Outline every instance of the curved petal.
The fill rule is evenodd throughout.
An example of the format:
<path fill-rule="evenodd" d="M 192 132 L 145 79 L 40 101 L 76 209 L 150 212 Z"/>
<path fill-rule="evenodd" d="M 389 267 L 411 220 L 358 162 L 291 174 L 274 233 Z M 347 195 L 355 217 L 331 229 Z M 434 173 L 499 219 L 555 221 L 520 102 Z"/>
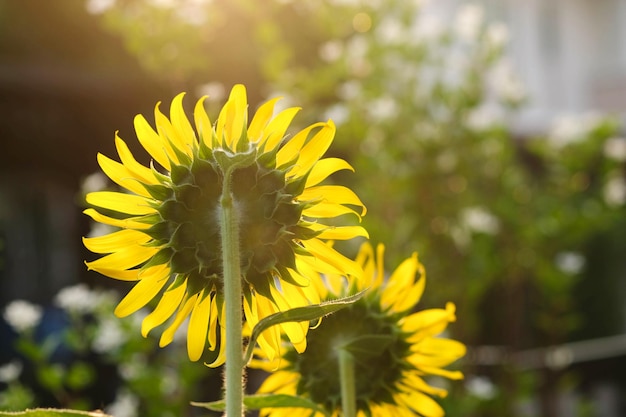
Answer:
<path fill-rule="evenodd" d="M 283 110 L 270 121 L 264 130 L 263 137 L 258 147 L 268 152 L 278 147 L 282 141 L 290 124 L 295 116 L 301 109 L 301 108 L 294 107 Z"/>
<path fill-rule="evenodd" d="M 135 177 L 133 173 L 122 164 L 111 159 L 100 153 L 97 153 L 97 160 L 99 165 L 105 174 L 113 181 L 117 184 L 143 197 L 150 197 L 150 195 L 142 184 L 140 179 Z"/>
<path fill-rule="evenodd" d="M 86 262 L 88 269 L 97 271 L 101 268 L 106 268 L 122 270 L 126 269 L 130 269 L 143 263 L 156 254 L 159 250 L 159 248 L 148 247 L 144 246 L 132 246 L 123 250 L 115 252 L 90 262 Z"/>
<path fill-rule="evenodd" d="M 207 97 L 205 96 L 198 100 L 194 109 L 194 118 L 196 129 L 201 140 L 208 148 L 212 148 L 213 128 L 211 124 L 210 119 L 204 107 L 204 101 Z"/>
<path fill-rule="evenodd" d="M 166 149 L 166 145 L 157 132 L 155 132 L 143 116 L 144 115 L 137 115 L 134 120 L 134 125 L 138 140 L 151 157 L 167 170 L 171 169 L 170 161 Z"/>
<path fill-rule="evenodd" d="M 106 235 L 95 237 L 83 237 L 83 243 L 87 249 L 95 253 L 111 253 L 121 251 L 134 246 L 140 246 L 146 243 L 151 239 L 150 236 L 138 231 L 130 229 L 124 229 Z"/>
<path fill-rule="evenodd" d="M 148 200 L 145 198 L 140 196 L 123 193 L 107 191 L 97 191 L 86 194 L 86 199 L 87 203 L 102 208 L 133 215 L 143 215 L 156 213 L 156 210 L 150 206 Z"/>
<path fill-rule="evenodd" d="M 97 222 L 116 227 L 132 229 L 148 229 L 152 225 L 133 220 L 133 218 L 127 219 L 117 219 L 107 216 L 103 215 L 92 208 L 90 208 L 83 211 L 83 213 L 87 215 Z"/>
<path fill-rule="evenodd" d="M 195 304 L 198 295 L 197 294 L 188 298 L 184 303 L 178 310 L 176 315 L 172 323 L 165 329 L 160 338 L 159 342 L 159 346 L 162 347 L 169 345 L 173 340 L 175 333 L 183 322 L 190 314 Z M 188 334 L 188 341 L 190 337 L 195 337 L 195 335 Z"/>
<path fill-rule="evenodd" d="M 358 206 L 362 208 L 360 216 L 366 215 L 366 209 L 364 205 L 357 195 L 348 187 L 337 185 L 319 185 L 314 187 L 306 188 L 297 199 L 303 201 L 314 201 L 319 200 L 325 202 L 329 202 L 337 204 Z"/>
<path fill-rule="evenodd" d="M 297 162 L 294 166 L 287 174 L 289 176 L 304 176 L 326 152 L 333 141 L 336 130 L 334 123 L 332 121 L 328 121 L 306 144 L 301 151 Z"/>
<path fill-rule="evenodd" d="M 344 170 L 346 169 L 354 172 L 354 168 L 349 163 L 342 159 L 338 158 L 324 158 L 316 162 L 311 169 L 306 181 L 305 187 L 310 187 L 319 184 L 332 174 L 340 170 Z"/>
<path fill-rule="evenodd" d="M 170 274 L 169 268 L 164 265 L 161 265 L 149 268 L 141 273 L 141 278 L 125 297 L 121 300 L 114 311 L 114 314 L 119 317 L 125 317 L 135 312 L 150 302 L 161 290 L 168 281 Z"/>
<path fill-rule="evenodd" d="M 187 284 L 186 280 L 180 285 L 176 285 L 176 282 L 172 283 L 168 289 L 163 294 L 154 310 L 144 318 L 142 322 L 141 331 L 142 336 L 146 337 L 152 329 L 162 324 L 174 314 L 178 307 L 179 307 L 186 292 Z"/>
<path fill-rule="evenodd" d="M 187 342 L 188 355 L 191 361 L 198 361 L 202 355 L 207 339 L 207 335 L 211 310 L 211 297 L 203 291 L 198 297 L 196 304 L 193 308 L 190 319 L 188 329 L 188 344 Z"/>

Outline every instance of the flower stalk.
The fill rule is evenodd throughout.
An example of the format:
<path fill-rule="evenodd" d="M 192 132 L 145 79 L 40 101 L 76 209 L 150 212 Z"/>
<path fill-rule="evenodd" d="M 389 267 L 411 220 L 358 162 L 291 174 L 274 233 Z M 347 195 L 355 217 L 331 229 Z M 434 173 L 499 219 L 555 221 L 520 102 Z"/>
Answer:
<path fill-rule="evenodd" d="M 345 348 L 340 348 L 337 350 L 338 356 L 341 393 L 341 398 L 343 417 L 356 417 L 356 392 L 355 381 L 354 358 L 352 354 Z"/>
<path fill-rule="evenodd" d="M 239 247 L 239 222 L 231 190 L 232 174 L 233 169 L 227 169 L 224 173 L 222 193 L 220 201 L 221 206 L 220 219 L 223 264 L 224 298 L 226 313 L 226 341 L 225 388 L 226 416 L 231 417 L 243 416 L 243 367 L 242 344 L 242 294 Z"/>

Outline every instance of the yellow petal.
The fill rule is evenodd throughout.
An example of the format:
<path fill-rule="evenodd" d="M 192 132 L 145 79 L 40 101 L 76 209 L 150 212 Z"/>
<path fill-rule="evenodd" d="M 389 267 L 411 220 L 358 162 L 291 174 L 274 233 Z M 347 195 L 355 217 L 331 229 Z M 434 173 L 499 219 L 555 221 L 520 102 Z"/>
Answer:
<path fill-rule="evenodd" d="M 334 266 L 339 273 L 356 277 L 362 277 L 362 270 L 358 264 L 344 256 L 325 243 L 317 239 L 309 239 L 300 243 L 316 258 L 311 262 L 316 263 L 320 260 L 330 265 Z"/>
<path fill-rule="evenodd" d="M 133 246 L 127 248 L 124 250 L 109 254 L 94 261 L 85 263 L 87 264 L 89 270 L 98 270 L 101 268 L 106 268 L 122 270 L 123 269 L 130 269 L 143 263 L 156 254 L 159 250 L 159 248 L 140 246 Z"/>
<path fill-rule="evenodd" d="M 140 196 L 123 193 L 107 191 L 98 191 L 89 193 L 86 196 L 87 203 L 102 208 L 133 215 L 139 215 L 152 214 L 156 212 L 156 210 L 150 206 L 148 200 L 145 198 Z"/>
<path fill-rule="evenodd" d="M 197 294 L 190 297 L 186 300 L 181 308 L 179 308 L 177 313 L 173 321 L 165 330 L 162 334 L 159 341 L 159 346 L 162 347 L 169 345 L 173 340 L 175 333 L 183 322 L 190 314 L 195 304 L 197 296 Z M 195 335 L 187 336 L 189 337 L 195 337 Z"/>
<path fill-rule="evenodd" d="M 175 163 L 179 163 L 180 161 L 174 150 L 174 148 L 178 149 L 181 153 L 186 153 L 185 149 L 186 147 L 184 140 L 176 133 L 170 121 L 159 109 L 160 103 L 157 103 L 154 110 L 155 120 L 155 125 L 162 145 L 169 160 Z"/>
<path fill-rule="evenodd" d="M 444 411 L 438 403 L 430 397 L 418 391 L 413 390 L 402 395 L 395 395 L 394 397 L 404 406 L 414 410 L 424 417 L 442 417 L 445 415 Z"/>
<path fill-rule="evenodd" d="M 418 270 L 417 254 L 415 252 L 411 257 L 403 261 L 392 274 L 385 286 L 381 298 L 381 305 L 386 308 L 393 305 L 393 309 L 398 312 L 406 310 L 414 306 L 420 299 L 425 287 L 425 280 L 423 276 L 418 282 L 414 284 L 415 277 Z"/>
<path fill-rule="evenodd" d="M 300 108 L 293 107 L 295 108 L 289 108 L 282 111 L 275 117 L 274 117 L 266 127 L 259 148 L 265 149 L 266 153 L 279 146 L 282 141 L 291 122 L 295 116 L 300 110 Z"/>
<path fill-rule="evenodd" d="M 143 319 L 141 329 L 141 335 L 146 338 L 150 331 L 163 323 L 174 314 L 178 307 L 179 307 L 187 288 L 187 281 L 184 281 L 183 283 L 172 288 L 175 284 L 170 285 L 170 288 L 164 292 L 154 310 Z"/>
<path fill-rule="evenodd" d="M 124 229 L 103 236 L 87 238 L 88 237 L 83 237 L 83 242 L 86 248 L 95 253 L 110 253 L 124 250 L 129 247 L 143 245 L 151 239 L 148 235 L 138 231 L 130 229 Z"/>
<path fill-rule="evenodd" d="M 301 343 L 302 341 L 306 341 L 306 330 L 308 327 L 308 320 L 305 327 L 302 323 L 294 322 L 283 323 L 280 327 L 286 334 L 292 343 Z M 289 299 L 289 301 L 277 290 L 272 286 L 269 287 L 274 301 L 278 307 L 279 311 L 286 311 L 294 307 L 304 306 L 308 304 L 307 300 L 299 300 Z"/>
<path fill-rule="evenodd" d="M 142 115 L 137 115 L 134 119 L 134 125 L 138 140 L 144 148 L 150 155 L 155 160 L 162 166 L 168 170 L 171 170 L 171 166 L 166 149 L 166 145 L 157 132 L 156 133 Z"/>
<path fill-rule="evenodd" d="M 357 211 L 351 208 L 347 207 L 343 205 L 332 202 L 320 201 L 314 205 L 303 210 L 302 214 L 306 217 L 313 218 L 329 218 L 336 217 L 347 214 L 353 214 L 357 216 L 360 221 L 361 217 Z"/>
<path fill-rule="evenodd" d="M 170 275 L 169 267 L 163 265 L 149 268 L 141 273 L 141 278 L 125 297 L 119 303 L 114 312 L 117 317 L 125 317 L 135 312 L 150 302 L 161 290 L 167 282 Z"/>
<path fill-rule="evenodd" d="M 203 292 L 198 297 L 196 304 L 192 310 L 188 328 L 188 344 L 187 342 L 188 355 L 191 361 L 196 361 L 200 359 L 204 350 L 208 330 L 211 307 L 211 297 Z"/>
<path fill-rule="evenodd" d="M 349 163 L 342 159 L 338 158 L 324 158 L 315 163 L 310 172 L 305 185 L 307 188 L 318 184 L 325 180 L 329 176 L 337 171 L 346 169 L 354 172 L 354 168 Z"/>
<path fill-rule="evenodd" d="M 307 188 L 298 197 L 298 201 L 314 201 L 318 200 L 323 202 L 327 202 L 344 205 L 351 205 L 361 207 L 361 216 L 365 215 L 366 211 L 366 208 L 356 194 L 348 187 L 337 185 L 323 185 Z"/>
<path fill-rule="evenodd" d="M 216 128 L 216 133 L 219 140 L 223 140 L 225 145 L 234 149 L 239 139 L 242 135 L 247 126 L 247 104 L 246 91 L 244 85 L 238 84 L 233 87 L 228 100 L 222 109 L 218 117 Z"/>
<path fill-rule="evenodd" d="M 248 137 L 251 142 L 258 142 L 262 140 L 264 130 L 272 118 L 275 105 L 279 98 L 274 98 L 262 104 L 255 113 L 252 119 L 248 128 Z"/>
<path fill-rule="evenodd" d="M 325 153 L 328 149 L 334 138 L 336 130 L 334 123 L 329 121 L 311 138 L 301 150 L 297 163 L 287 174 L 289 176 L 304 176 Z"/>
<path fill-rule="evenodd" d="M 369 238 L 368 232 L 362 226 L 328 226 L 317 223 L 313 223 L 309 228 L 321 232 L 316 238 L 328 240 L 347 240 L 358 236 L 362 237 Z"/>
<path fill-rule="evenodd" d="M 180 150 L 190 156 L 194 155 L 192 151 L 196 146 L 197 142 L 194 131 L 185 113 L 182 102 L 185 94 L 184 93 L 180 93 L 172 100 L 170 108 L 171 125 L 173 126 L 177 141 L 181 145 Z"/>
<path fill-rule="evenodd" d="M 124 281 L 136 281 L 140 279 L 140 269 L 128 269 L 130 270 L 122 269 L 123 270 L 102 267 L 92 268 L 91 269 L 105 276 Z"/>
<path fill-rule="evenodd" d="M 150 197 L 150 195 L 136 177 L 123 165 L 109 158 L 102 154 L 98 153 L 97 158 L 99 164 L 105 174 L 118 185 L 144 197 Z"/>
<path fill-rule="evenodd" d="M 117 219 L 106 216 L 101 214 L 94 209 L 90 208 L 83 211 L 83 213 L 87 215 L 97 222 L 113 226 L 122 228 L 137 229 L 148 229 L 152 225 L 132 220 L 134 219 Z"/>
<path fill-rule="evenodd" d="M 297 159 L 307 139 L 309 134 L 313 129 L 321 126 L 325 126 L 325 123 L 319 122 L 311 125 L 297 133 L 285 143 L 283 147 L 277 152 L 276 159 L 277 166 L 279 166 L 288 163 Z"/>
<path fill-rule="evenodd" d="M 144 184 L 157 184 L 158 180 L 156 179 L 152 170 L 138 163 L 133 156 L 127 145 L 116 133 L 115 142 L 116 148 L 122 164 L 132 173 L 134 177 L 139 178 Z"/>
<path fill-rule="evenodd" d="M 203 142 L 208 148 L 212 148 L 212 143 L 213 129 L 208 115 L 204 107 L 204 100 L 206 99 L 206 95 L 197 101 L 194 111 L 194 118 L 196 129 L 200 138 Z"/>

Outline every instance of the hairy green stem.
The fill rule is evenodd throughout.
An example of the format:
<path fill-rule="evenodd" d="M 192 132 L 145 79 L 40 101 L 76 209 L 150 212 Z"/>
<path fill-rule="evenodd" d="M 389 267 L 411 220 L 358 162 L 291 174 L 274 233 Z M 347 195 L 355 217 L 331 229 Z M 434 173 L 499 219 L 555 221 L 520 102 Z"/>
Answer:
<path fill-rule="evenodd" d="M 339 369 L 342 406 L 342 417 L 356 417 L 356 388 L 355 383 L 354 360 L 352 354 L 343 348 L 338 348 Z"/>
<path fill-rule="evenodd" d="M 242 330 L 242 294 L 239 245 L 239 223 L 231 190 L 232 170 L 227 170 L 224 174 L 221 202 L 221 212 L 220 217 L 221 227 L 222 252 L 226 324 L 225 400 L 226 406 L 225 417 L 238 417 L 243 416 L 243 375 Z"/>

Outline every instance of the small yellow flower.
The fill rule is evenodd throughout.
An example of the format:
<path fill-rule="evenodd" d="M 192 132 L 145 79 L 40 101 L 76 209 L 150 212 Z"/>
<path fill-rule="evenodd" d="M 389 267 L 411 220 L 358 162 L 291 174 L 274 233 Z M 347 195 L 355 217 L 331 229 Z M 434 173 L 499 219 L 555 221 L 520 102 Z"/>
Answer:
<path fill-rule="evenodd" d="M 258 393 L 275 393 L 302 396 L 321 406 L 334 416 L 338 416 L 341 403 L 339 373 L 337 369 L 337 347 L 351 345 L 350 352 L 354 356 L 356 387 L 357 415 L 378 417 L 419 415 L 429 417 L 444 416 L 443 408 L 430 396 L 444 397 L 448 391 L 429 385 L 424 378 L 430 374 L 453 379 L 462 379 L 462 372 L 443 369 L 448 365 L 465 355 L 466 347 L 458 341 L 438 337 L 455 318 L 455 306 L 449 302 L 444 309 L 431 309 L 410 313 L 419 301 L 425 288 L 425 272 L 416 254 L 402 262 L 389 278 L 384 277 L 383 257 L 384 247 L 379 245 L 375 255 L 372 246 L 367 243 L 362 246 L 356 260 L 364 269 L 364 278 L 353 282 L 358 289 L 369 288 L 368 292 L 355 303 L 324 318 L 317 328 L 309 333 L 309 343 L 306 351 L 298 355 L 291 347 L 286 347 L 281 360 L 268 360 L 259 352 L 260 360 L 254 360 L 251 366 L 274 371 L 261 385 Z M 345 286 L 344 277 L 331 275 L 319 286 L 322 297 L 328 299 L 343 295 Z M 268 408 L 261 412 L 261 416 L 282 417 L 303 417 L 311 415 L 311 410 L 291 408 Z"/>
<path fill-rule="evenodd" d="M 310 283 L 321 274 L 347 272 L 358 275 L 360 267 L 324 243 L 328 239 L 347 239 L 368 235 L 361 226 L 327 226 L 328 220 L 347 214 L 364 215 L 366 209 L 349 187 L 319 184 L 337 170 L 352 169 L 348 163 L 338 158 L 321 158 L 334 139 L 335 127 L 331 121 L 313 124 L 285 140 L 287 129 L 299 108 L 289 108 L 274 115 L 275 98 L 261 105 L 248 125 L 247 92 L 241 84 L 233 88 L 213 126 L 200 99 L 194 109 L 195 130 L 184 113 L 182 93 L 172 100 L 169 119 L 155 107 L 155 129 L 139 114 L 134 122 L 138 140 L 156 163 L 147 167 L 137 162 L 124 141 L 116 135 L 115 142 L 120 163 L 99 153 L 98 161 L 105 174 L 128 192 L 99 191 L 88 194 L 86 198 L 91 207 L 84 212 L 95 221 L 117 227 L 117 231 L 103 236 L 83 239 L 85 247 L 103 257 L 86 263 L 89 269 L 119 280 L 137 282 L 117 307 L 114 314 L 121 317 L 134 313 L 154 299 L 158 300 L 155 309 L 143 320 L 142 333 L 145 337 L 151 330 L 171 319 L 161 336 L 160 346 L 169 344 L 180 325 L 188 318 L 187 344 L 190 360 L 200 360 L 207 345 L 218 354 L 211 367 L 224 363 L 224 308 L 220 228 L 218 221 L 225 162 L 246 158 L 252 160 L 232 173 L 232 193 L 239 218 L 243 303 L 246 322 L 252 327 L 261 319 L 276 312 L 320 302 L 317 286 Z M 271 358 L 278 352 L 282 329 L 300 352 L 305 349 L 308 324 L 288 323 L 265 331 L 258 340 L 260 345 Z"/>

